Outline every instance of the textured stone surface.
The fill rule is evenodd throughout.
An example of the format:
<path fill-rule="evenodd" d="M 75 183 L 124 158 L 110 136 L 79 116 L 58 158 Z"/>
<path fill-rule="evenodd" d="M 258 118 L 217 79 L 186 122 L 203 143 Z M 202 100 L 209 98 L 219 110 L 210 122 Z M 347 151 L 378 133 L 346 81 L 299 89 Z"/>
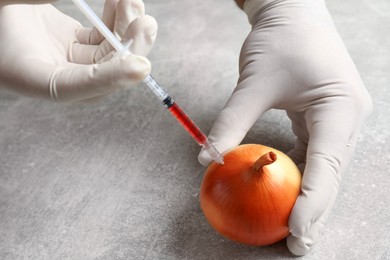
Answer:
<path fill-rule="evenodd" d="M 237 244 L 222 238 L 207 223 L 199 207 L 198 195 L 204 169 L 196 160 L 199 148 L 162 107 L 148 89 L 141 85 L 113 95 L 98 104 L 60 104 L 28 98 L 0 90 L 0 259 L 294 259 L 285 246 L 285 241 L 266 247 L 250 247 Z M 374 112 L 364 127 L 352 165 L 344 176 L 337 203 L 316 248 L 302 259 L 390 259 L 390 207 L 389 202 L 390 120 L 389 90 L 390 78 L 390 2 L 386 0 L 343 0 L 328 0 L 328 5 L 337 26 L 373 98 Z M 237 78 L 237 61 L 241 44 L 249 29 L 245 16 L 239 11 L 231 0 L 207 1 L 145 0 L 147 12 L 155 17 L 159 24 L 159 36 L 150 57 L 155 77 L 205 132 L 209 130 L 213 120 L 233 89 Z M 261 118 L 249 133 L 245 141 L 267 144 L 286 151 L 292 146 L 293 140 L 289 122 L 282 111 L 270 111 Z M 87 24 L 82 16 L 69 1 L 59 1 L 56 5 L 59 9 Z M 104 1 L 88 1 L 100 13 Z"/>

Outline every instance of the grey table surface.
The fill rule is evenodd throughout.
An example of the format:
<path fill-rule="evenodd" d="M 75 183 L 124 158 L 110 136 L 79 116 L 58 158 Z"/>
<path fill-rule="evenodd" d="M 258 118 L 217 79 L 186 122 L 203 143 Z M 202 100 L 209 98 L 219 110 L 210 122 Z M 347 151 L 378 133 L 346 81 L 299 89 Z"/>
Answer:
<path fill-rule="evenodd" d="M 251 247 L 235 243 L 223 238 L 208 225 L 199 206 L 199 189 L 205 168 L 197 162 L 198 146 L 162 107 L 148 89 L 140 85 L 113 95 L 98 103 L 90 104 L 61 104 L 29 98 L 0 89 L 0 259 L 294 259 L 285 246 L 285 240 L 267 247 Z M 389 124 L 390 104 L 390 1 L 386 0 L 328 0 L 327 5 L 373 99 L 375 111 L 364 126 L 352 164 L 344 176 L 337 202 L 317 245 L 304 259 L 390 259 L 390 215 L 389 190 L 390 132 Z M 159 24 L 159 36 L 150 56 L 153 66 L 153 74 L 204 131 L 208 132 L 214 119 L 233 90 L 238 74 L 238 57 L 241 44 L 250 28 L 244 15 L 231 0 L 207 1 L 145 0 L 147 12 L 155 17 Z M 283 111 L 269 111 L 260 119 L 247 135 L 244 142 L 262 143 L 286 151 L 291 148 L 294 140 L 289 121 Z M 88 25 L 85 19 L 68 0 L 54 4 L 61 10 Z M 89 1 L 96 11 L 101 12 L 103 1 Z"/>

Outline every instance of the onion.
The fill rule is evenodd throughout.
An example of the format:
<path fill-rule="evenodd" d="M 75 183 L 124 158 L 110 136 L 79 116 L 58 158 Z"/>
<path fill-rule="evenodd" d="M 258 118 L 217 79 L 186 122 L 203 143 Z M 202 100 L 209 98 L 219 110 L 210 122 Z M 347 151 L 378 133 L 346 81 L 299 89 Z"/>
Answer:
<path fill-rule="evenodd" d="M 300 191 L 301 173 L 292 160 L 285 154 L 273 148 L 256 144 L 247 144 L 236 147 L 224 154 L 224 165 L 220 165 L 214 162 L 209 166 L 205 173 L 201 187 L 200 196 L 200 204 L 206 218 L 212 227 L 222 235 L 234 241 L 250 245 L 268 245 L 276 242 L 286 237 L 289 233 L 288 222 L 289 216 Z"/>

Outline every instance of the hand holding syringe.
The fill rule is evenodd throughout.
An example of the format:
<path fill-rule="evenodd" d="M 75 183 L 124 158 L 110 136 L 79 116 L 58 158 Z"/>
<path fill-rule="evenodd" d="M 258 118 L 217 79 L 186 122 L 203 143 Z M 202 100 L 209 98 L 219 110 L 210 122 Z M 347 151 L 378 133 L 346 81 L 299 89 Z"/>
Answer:
<path fill-rule="evenodd" d="M 223 157 L 218 151 L 208 140 L 206 136 L 184 112 L 175 102 L 159 85 L 153 78 L 153 77 L 149 75 L 142 82 L 149 87 L 153 92 L 168 109 L 170 112 L 199 145 L 201 145 L 206 152 L 210 155 L 213 160 L 220 164 L 223 164 Z M 129 51 L 114 35 L 93 11 L 83 0 L 72 0 L 75 4 L 80 10 L 110 43 L 119 53 L 129 53 Z"/>

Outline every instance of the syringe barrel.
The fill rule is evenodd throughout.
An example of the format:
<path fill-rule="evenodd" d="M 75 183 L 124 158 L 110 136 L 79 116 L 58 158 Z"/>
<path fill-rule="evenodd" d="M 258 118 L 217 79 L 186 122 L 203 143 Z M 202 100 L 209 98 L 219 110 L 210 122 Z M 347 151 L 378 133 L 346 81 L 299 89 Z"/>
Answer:
<path fill-rule="evenodd" d="M 160 86 L 154 79 L 151 75 L 148 75 L 143 81 L 143 83 L 149 87 L 152 91 L 160 100 L 160 101 L 164 101 L 165 99 L 169 97 L 169 96 Z"/>
<path fill-rule="evenodd" d="M 177 120 L 183 127 L 203 149 L 209 154 L 211 158 L 219 164 L 224 164 L 223 157 L 218 151 L 208 140 L 206 136 L 195 124 L 185 113 L 180 107 L 180 106 L 175 103 L 171 97 L 167 97 L 164 103 L 167 107 L 170 112 Z"/>
<path fill-rule="evenodd" d="M 199 145 L 203 145 L 206 141 L 207 137 L 206 136 L 196 125 L 187 115 L 181 108 L 178 104 L 173 101 L 169 96 L 165 101 L 164 103 L 167 107 L 170 112 L 177 120 L 183 127 L 193 138 Z"/>

